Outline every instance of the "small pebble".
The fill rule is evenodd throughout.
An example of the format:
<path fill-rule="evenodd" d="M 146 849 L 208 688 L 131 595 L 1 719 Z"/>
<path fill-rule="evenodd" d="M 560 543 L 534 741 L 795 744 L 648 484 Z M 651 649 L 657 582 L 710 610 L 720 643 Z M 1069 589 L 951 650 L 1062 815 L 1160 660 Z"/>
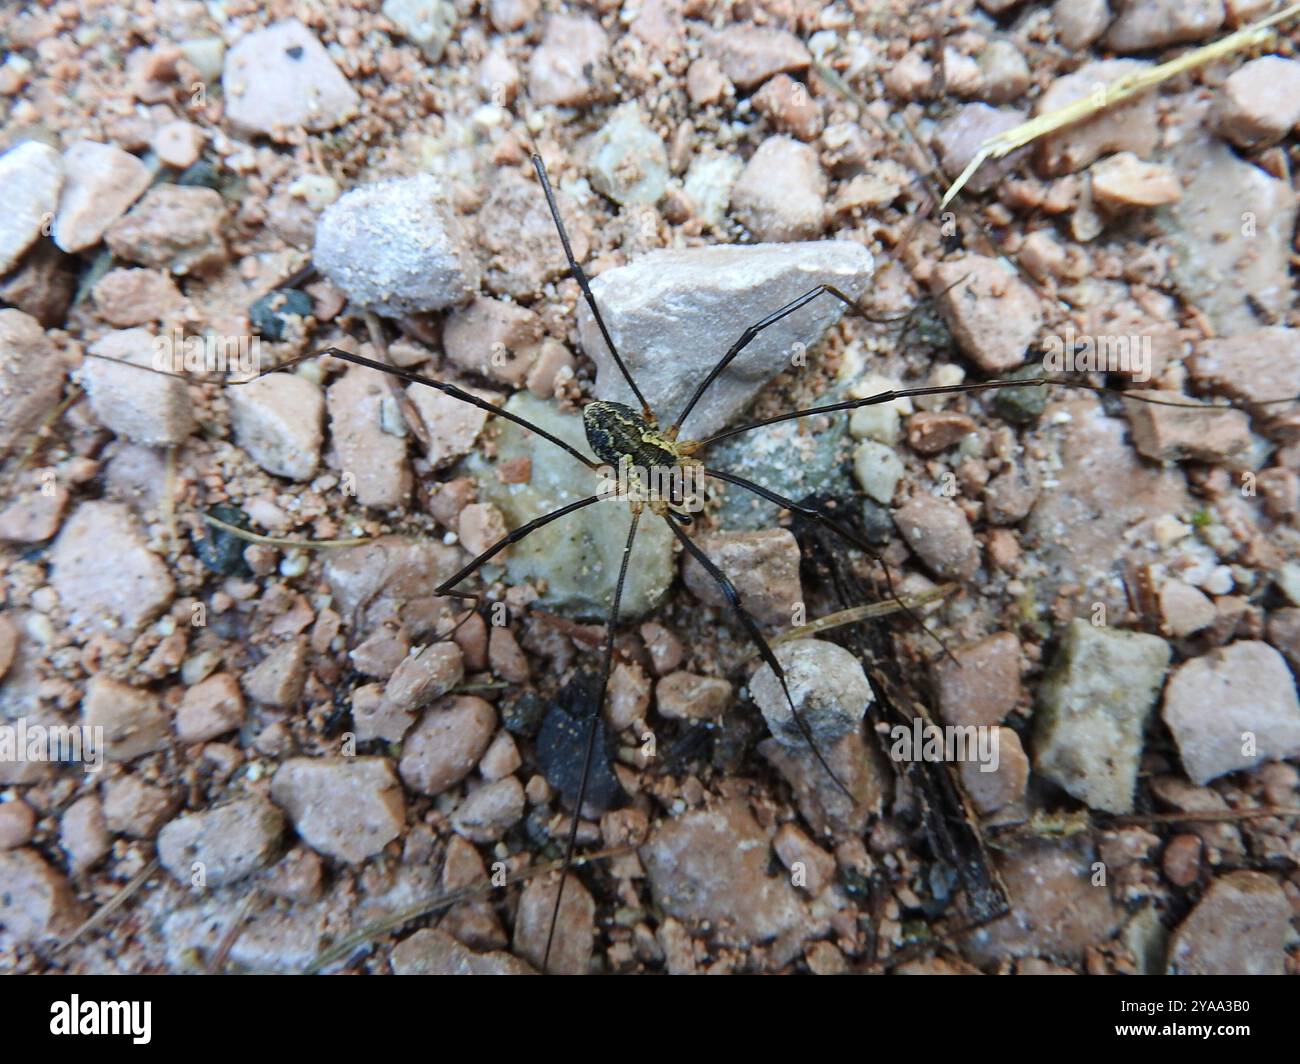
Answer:
<path fill-rule="evenodd" d="M 456 7 L 447 0 L 384 0 L 381 11 L 394 24 L 401 35 L 419 47 L 428 63 L 435 64 L 441 60 L 447 45 L 454 33 L 457 21 Z"/>
<path fill-rule="evenodd" d="M 1150 634 L 1096 627 L 1083 619 L 1073 620 L 1039 689 L 1033 748 L 1035 770 L 1093 808 L 1121 814 L 1132 811 L 1145 725 L 1157 701 L 1172 651 L 1167 641 Z"/>
<path fill-rule="evenodd" d="M 390 677 L 384 690 L 384 697 L 392 707 L 400 712 L 409 713 L 421 708 L 448 692 L 460 682 L 464 674 L 462 653 L 455 643 L 442 642 L 430 645 L 402 660 Z"/>
<path fill-rule="evenodd" d="M 301 699 L 308 671 L 307 664 L 308 649 L 305 639 L 295 638 L 281 644 L 273 649 L 255 666 L 242 676 L 242 684 L 246 693 L 253 701 L 277 708 L 296 708 Z"/>
<path fill-rule="evenodd" d="M 661 678 L 655 686 L 655 696 L 659 715 L 671 719 L 698 720 L 721 717 L 732 703 L 732 687 L 727 681 L 713 677 L 702 676 L 684 671 L 675 671 Z"/>
<path fill-rule="evenodd" d="M 151 141 L 151 147 L 162 163 L 175 169 L 184 170 L 196 162 L 202 150 L 205 139 L 205 133 L 200 127 L 183 120 L 174 120 L 165 123 L 158 128 Z"/>
<path fill-rule="evenodd" d="M 800 639 L 781 644 L 774 653 L 784 672 L 790 700 L 769 664 L 761 665 L 750 681 L 750 694 L 763 714 L 775 739 L 794 747 L 807 747 L 808 741 L 796 717 L 800 717 L 816 743 L 830 744 L 858 728 L 874 696 L 861 664 L 850 652 L 836 644 L 816 639 Z"/>
<path fill-rule="evenodd" d="M 758 240 L 776 242 L 814 239 L 821 234 L 824 224 L 827 184 L 816 153 L 811 147 L 789 137 L 780 135 L 767 138 L 754 153 L 732 189 L 732 206 L 735 216 Z"/>
<path fill-rule="evenodd" d="M 1286 950 L 1290 935 L 1291 905 L 1283 889 L 1269 876 L 1253 871 L 1238 871 L 1216 878 L 1197 905 L 1172 934 L 1169 945 L 1168 968 L 1169 974 L 1216 975 L 1282 975 L 1286 969 Z"/>
<path fill-rule="evenodd" d="M 244 798 L 170 821 L 160 832 L 157 841 L 159 861 L 182 885 L 189 886 L 201 872 L 203 886 L 214 888 L 241 880 L 267 866 L 274 857 L 284 828 L 284 820 L 279 810 L 264 798 Z"/>
<path fill-rule="evenodd" d="M 308 480 L 315 475 L 323 440 L 324 397 L 319 385 L 298 374 L 273 373 L 227 390 L 235 440 L 260 467 L 273 474 L 298 481 Z"/>
<path fill-rule="evenodd" d="M 65 252 L 72 253 L 91 247 L 98 243 L 112 224 L 118 221 L 150 185 L 153 176 L 147 166 L 134 156 L 115 146 L 82 140 L 73 143 L 64 153 L 63 164 L 66 179 L 63 185 L 53 232 L 54 241 Z"/>
<path fill-rule="evenodd" d="M 547 18 L 541 43 L 533 52 L 528 71 L 528 89 L 531 100 L 538 106 L 580 107 L 593 102 L 604 94 L 608 73 L 608 57 L 609 43 L 599 23 L 588 15 L 553 14 Z"/>
<path fill-rule="evenodd" d="M 175 726 L 178 738 L 184 743 L 194 743 L 206 741 L 240 728 L 244 722 L 245 705 L 242 693 L 235 678 L 228 673 L 217 673 L 187 689 L 176 715 Z"/>
<path fill-rule="evenodd" d="M 437 795 L 451 788 L 471 772 L 486 752 L 496 727 L 496 712 L 490 704 L 475 696 L 453 696 L 427 711 L 415 729 L 406 736 L 398 771 L 406 785 L 420 794 Z"/>
<path fill-rule="evenodd" d="M 800 553 L 796 538 L 786 529 L 769 529 L 755 532 L 720 532 L 697 536 L 695 543 L 732 583 L 739 595 L 742 606 L 761 624 L 788 625 L 803 597 L 799 571 Z M 683 575 L 686 585 L 701 601 L 718 606 L 729 606 L 721 587 L 695 559 L 683 553 Z"/>
<path fill-rule="evenodd" d="M 1172 674 L 1165 690 L 1163 717 L 1172 733 L 1188 777 L 1202 785 L 1224 774 L 1272 760 L 1294 757 L 1300 752 L 1300 706 L 1293 678 L 1282 655 L 1263 641 L 1242 640 L 1181 664 Z"/>
<path fill-rule="evenodd" d="M 271 782 L 271 798 L 289 816 L 300 838 L 319 853 L 351 863 L 359 863 L 380 852 L 388 843 L 399 836 L 405 826 L 405 810 L 401 785 L 388 759 L 376 757 L 351 758 L 294 758 L 281 764 Z"/>
<path fill-rule="evenodd" d="M 1155 207 L 1177 202 L 1182 197 L 1182 185 L 1175 170 L 1168 166 L 1143 161 L 1131 152 L 1121 152 L 1094 163 L 1089 170 L 1093 196 L 1099 205 L 1114 209 L 1128 207 Z"/>
<path fill-rule="evenodd" d="M 995 259 L 973 254 L 941 263 L 932 274 L 931 287 L 943 315 L 960 347 L 980 368 L 992 373 L 1013 369 L 1024 363 L 1027 347 L 1037 336 L 1043 318 L 1039 300 L 1032 289 Z"/>
<path fill-rule="evenodd" d="M 633 104 L 618 108 L 589 142 L 589 170 L 593 188 L 620 205 L 653 205 L 663 196 L 669 175 L 667 153 L 662 140 L 644 121 L 637 106 Z"/>
<path fill-rule="evenodd" d="M 148 330 L 136 328 L 108 333 L 91 345 L 87 352 L 93 356 L 86 360 L 81 371 L 81 377 L 98 420 L 108 429 L 131 440 L 154 446 L 173 446 L 182 443 L 195 428 L 196 423 L 187 386 L 181 377 L 168 373 L 154 372 L 155 338 Z"/>
<path fill-rule="evenodd" d="M 127 214 L 108 227 L 105 237 L 110 249 L 118 258 L 145 266 L 167 270 L 176 275 L 206 275 L 226 264 L 228 253 L 223 234 L 227 224 L 225 204 L 218 193 L 208 188 L 162 184 L 153 186 Z"/>
<path fill-rule="evenodd" d="M 477 843 L 488 843 L 500 840 L 505 833 L 522 818 L 526 803 L 523 788 L 518 779 L 511 775 L 479 787 L 458 805 L 451 818 L 453 830 Z"/>
<path fill-rule="evenodd" d="M 927 567 L 941 578 L 966 581 L 973 577 L 979 565 L 979 548 L 964 511 L 951 500 L 927 495 L 916 495 L 894 514 L 894 521 L 907 543 Z"/>
<path fill-rule="evenodd" d="M 316 133 L 332 129 L 351 118 L 358 109 L 359 97 L 315 35 L 297 19 L 288 19 L 254 31 L 240 38 L 226 55 L 222 75 L 226 117 L 235 125 L 285 142 L 300 128 Z"/>
<path fill-rule="evenodd" d="M 19 798 L 0 803 L 0 851 L 12 850 L 27 844 L 33 833 L 36 818 L 33 809 Z"/>

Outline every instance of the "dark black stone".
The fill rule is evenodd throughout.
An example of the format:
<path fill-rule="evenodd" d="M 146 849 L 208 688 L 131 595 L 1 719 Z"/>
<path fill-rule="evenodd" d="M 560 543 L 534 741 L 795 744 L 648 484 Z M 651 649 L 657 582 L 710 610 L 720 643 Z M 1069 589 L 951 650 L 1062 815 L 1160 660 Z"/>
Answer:
<path fill-rule="evenodd" d="M 314 303 L 309 296 L 297 289 L 275 289 L 254 302 L 249 309 L 249 319 L 256 334 L 269 341 L 276 342 L 285 339 L 289 316 L 296 316 L 304 318 L 313 313 Z"/>
<path fill-rule="evenodd" d="M 1042 414 L 1048 401 L 1048 388 L 1044 386 L 1004 387 L 995 391 L 992 402 L 994 411 L 1001 418 L 1014 424 L 1025 425 L 1034 423 Z M 1003 379 L 1025 380 L 1044 376 L 1040 366 L 1029 365 L 1005 374 Z"/>
<path fill-rule="evenodd" d="M 205 536 L 196 543 L 196 551 L 202 563 L 217 575 L 225 577 L 244 577 L 252 574 L 243 557 L 245 541 L 215 526 L 205 526 Z M 241 509 L 229 505 L 218 505 L 208 509 L 209 516 L 245 530 L 248 525 L 248 517 Z"/>
<path fill-rule="evenodd" d="M 893 520 L 889 508 L 866 496 L 862 501 L 862 526 L 864 537 L 871 544 L 881 546 L 888 544 L 894 532 Z"/>
<path fill-rule="evenodd" d="M 510 734 L 525 738 L 533 738 L 540 728 L 547 708 L 544 702 L 533 691 L 528 691 L 515 698 L 503 702 L 500 709 L 504 726 Z"/>
<path fill-rule="evenodd" d="M 199 159 L 180 173 L 176 180 L 176 185 L 191 187 L 205 187 L 221 193 L 223 186 L 223 182 L 217 166 L 205 159 Z"/>
<path fill-rule="evenodd" d="M 590 723 L 595 713 L 595 739 L 590 775 L 583 804 L 587 807 L 605 811 L 622 803 L 625 795 L 611 767 L 612 748 L 608 731 L 597 703 L 598 681 L 592 674 L 578 672 L 548 708 L 536 741 L 536 755 L 546 779 L 562 796 L 570 808 L 576 805 L 581 787 Z"/>

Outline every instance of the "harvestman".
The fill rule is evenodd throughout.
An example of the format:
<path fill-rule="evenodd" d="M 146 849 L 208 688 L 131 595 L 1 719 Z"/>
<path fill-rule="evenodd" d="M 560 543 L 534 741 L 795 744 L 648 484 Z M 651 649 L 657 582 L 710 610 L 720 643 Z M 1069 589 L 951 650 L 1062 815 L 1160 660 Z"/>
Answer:
<path fill-rule="evenodd" d="M 441 391 L 446 395 L 517 424 L 559 448 L 592 471 L 629 465 L 656 474 L 657 483 L 682 484 L 696 474 L 734 485 L 818 525 L 879 563 L 891 599 L 920 625 L 920 620 L 895 594 L 889 572 L 867 541 L 815 504 L 800 503 L 735 474 L 706 465 L 696 456 L 715 442 L 779 422 L 846 411 L 905 398 L 1008 387 L 1063 386 L 1108 393 L 1111 388 L 1039 377 L 900 389 L 775 415 L 716 433 L 701 440 L 679 440 L 681 426 L 710 386 L 762 331 L 825 294 L 856 310 L 855 302 L 833 286 L 822 283 L 745 329 L 694 391 L 670 425 L 664 429 L 639 388 L 605 324 L 581 264 L 575 259 L 542 158 L 534 153 L 532 161 L 562 245 L 570 275 L 574 278 L 619 372 L 633 392 L 640 409 L 612 401 L 592 401 L 582 409 L 586 440 L 599 461 L 594 461 L 568 443 L 519 416 L 453 385 L 331 346 L 291 361 L 326 355 Z M 599 718 L 609 681 L 622 594 L 639 523 L 646 509 L 666 522 L 674 537 L 720 588 L 746 634 L 779 681 L 796 724 L 824 770 L 842 791 L 849 793 L 828 764 L 791 697 L 784 671 L 751 614 L 743 607 L 734 584 L 683 530 L 692 522 L 680 496 L 639 490 L 628 494 L 631 517 L 605 630 L 600 680 L 585 724 L 583 767 L 550 922 L 542 967 L 547 969 L 564 888 L 576 848 L 577 834 L 592 767 Z M 610 497 L 604 491 L 569 504 L 517 527 L 476 557 L 436 589 L 436 594 L 479 601 L 477 596 L 458 587 L 504 549 L 550 523 Z M 1188 404 L 1147 397 L 1128 396 L 1141 402 L 1184 407 Z"/>

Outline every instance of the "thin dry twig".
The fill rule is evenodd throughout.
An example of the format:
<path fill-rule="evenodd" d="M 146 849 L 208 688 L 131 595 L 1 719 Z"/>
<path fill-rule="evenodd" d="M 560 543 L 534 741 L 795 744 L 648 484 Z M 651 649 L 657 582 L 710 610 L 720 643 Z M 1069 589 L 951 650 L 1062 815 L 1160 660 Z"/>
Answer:
<path fill-rule="evenodd" d="M 563 858 L 540 865 L 531 866 L 506 877 L 500 887 L 490 882 L 435 896 L 368 925 L 316 956 L 304 970 L 304 974 L 312 974 L 346 957 L 361 946 L 414 920 L 462 902 L 484 896 L 495 890 L 538 876 L 561 870 L 565 863 Z M 635 846 L 622 846 L 573 857 L 571 867 L 580 867 L 588 863 L 633 852 Z"/>
<path fill-rule="evenodd" d="M 126 902 L 159 869 L 159 860 L 155 857 L 107 902 L 55 947 L 54 954 L 61 953 L 72 945 L 83 935 L 103 924 L 110 915 L 122 907 Z"/>
<path fill-rule="evenodd" d="M 300 549 L 322 549 L 357 546 L 375 542 L 375 537 L 364 537 L 341 539 L 313 540 L 304 540 L 267 536 L 249 531 L 223 521 L 208 514 L 204 513 L 199 515 L 206 523 L 240 539 L 253 543 L 277 547 Z"/>
<path fill-rule="evenodd" d="M 774 637 L 768 641 L 774 646 L 794 640 L 805 638 L 846 625 L 887 616 L 906 609 L 914 609 L 944 598 L 957 589 L 958 585 L 950 583 L 938 586 L 924 592 L 837 611 Z"/>

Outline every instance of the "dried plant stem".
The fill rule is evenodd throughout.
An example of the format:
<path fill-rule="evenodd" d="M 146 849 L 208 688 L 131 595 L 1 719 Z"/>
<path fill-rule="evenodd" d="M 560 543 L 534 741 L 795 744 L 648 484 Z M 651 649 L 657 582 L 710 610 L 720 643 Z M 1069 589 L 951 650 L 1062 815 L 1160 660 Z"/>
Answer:
<path fill-rule="evenodd" d="M 375 541 L 373 537 L 321 540 L 304 540 L 267 536 L 249 531 L 223 521 L 208 514 L 199 514 L 204 522 L 242 540 L 253 543 L 269 546 L 298 549 L 323 549 L 364 545 Z"/>
<path fill-rule="evenodd" d="M 1099 91 L 1066 106 L 1039 116 L 984 141 L 964 170 L 948 188 L 939 204 L 941 210 L 956 196 L 983 162 L 989 159 L 999 159 L 1039 138 L 1081 121 L 1170 79 L 1233 53 L 1266 42 L 1275 32 L 1271 27 L 1300 13 L 1300 3 L 1295 3 L 1281 11 L 1209 45 L 1187 52 L 1175 59 L 1152 68 L 1139 71 L 1099 87 Z"/>

